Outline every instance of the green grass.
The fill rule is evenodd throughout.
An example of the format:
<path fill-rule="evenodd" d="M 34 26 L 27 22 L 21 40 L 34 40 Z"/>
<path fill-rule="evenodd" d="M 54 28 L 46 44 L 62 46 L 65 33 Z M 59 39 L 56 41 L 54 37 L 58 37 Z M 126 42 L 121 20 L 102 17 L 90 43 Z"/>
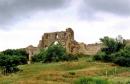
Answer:
<path fill-rule="evenodd" d="M 76 83 L 74 84 L 110 84 L 112 83 L 108 81 L 108 80 L 95 77 L 82 77 L 74 82 Z"/>
<path fill-rule="evenodd" d="M 0 75 L 0 84 L 74 84 L 75 82 L 75 81 L 79 80 L 83 77 L 98 78 L 102 80 L 108 80 L 110 83 L 115 84 L 126 84 L 129 80 L 130 82 L 130 67 L 123 67 L 117 66 L 111 63 L 106 63 L 93 61 L 90 57 L 88 58 L 83 57 L 79 59 L 79 61 L 66 62 L 52 63 L 47 64 L 37 63 L 28 65 L 24 65 L 20 66 L 19 67 L 21 71 L 17 72 L 18 73 L 11 74 L 8 76 L 6 76 Z"/>

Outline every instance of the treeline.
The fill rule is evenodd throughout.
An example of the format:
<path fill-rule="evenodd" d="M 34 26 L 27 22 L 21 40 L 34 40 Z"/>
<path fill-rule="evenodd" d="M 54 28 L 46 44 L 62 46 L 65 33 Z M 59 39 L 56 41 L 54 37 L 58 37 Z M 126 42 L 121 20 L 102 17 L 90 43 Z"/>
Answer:
<path fill-rule="evenodd" d="M 130 65 L 130 46 L 126 44 L 128 43 L 121 37 L 114 39 L 115 38 L 105 37 L 103 38 L 101 38 L 100 41 L 102 42 L 103 46 L 101 49 L 94 57 L 95 60 L 100 60 L 106 62 L 112 62 L 121 66 L 124 66 L 129 67 Z"/>

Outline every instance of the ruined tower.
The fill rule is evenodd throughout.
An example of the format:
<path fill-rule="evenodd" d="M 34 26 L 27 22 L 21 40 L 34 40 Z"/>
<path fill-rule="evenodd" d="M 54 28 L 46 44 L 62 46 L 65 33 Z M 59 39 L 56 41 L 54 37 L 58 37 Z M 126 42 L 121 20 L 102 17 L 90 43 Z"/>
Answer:
<path fill-rule="evenodd" d="M 67 28 L 69 29 L 66 29 L 66 31 L 55 32 L 49 33 L 44 33 L 44 35 L 43 35 L 41 40 L 39 42 L 38 47 L 39 49 L 49 47 L 52 43 L 57 42 L 63 45 L 64 48 L 66 48 L 66 51 L 69 53 L 71 53 L 71 45 L 74 40 L 74 33 L 72 29 L 71 28 Z"/>

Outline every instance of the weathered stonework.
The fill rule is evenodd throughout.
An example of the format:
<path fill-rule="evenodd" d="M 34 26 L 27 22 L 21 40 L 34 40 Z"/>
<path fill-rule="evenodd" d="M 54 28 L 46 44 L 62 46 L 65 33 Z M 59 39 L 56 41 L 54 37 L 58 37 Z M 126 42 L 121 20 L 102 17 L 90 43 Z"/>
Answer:
<path fill-rule="evenodd" d="M 74 40 L 74 33 L 72 29 L 71 28 L 67 28 L 69 29 L 66 29 L 66 31 L 54 32 L 48 33 L 44 33 L 44 35 L 43 35 L 41 40 L 39 42 L 38 47 L 36 47 L 30 46 L 26 48 L 26 49 L 29 54 L 29 61 L 31 61 L 31 56 L 32 58 L 33 54 L 37 53 L 35 52 L 40 49 L 49 47 L 51 44 L 57 42 L 63 45 L 64 48 L 66 49 L 67 53 L 76 54 L 80 54 L 93 55 L 97 53 L 97 51 L 99 51 L 101 47 L 101 45 L 99 44 L 91 44 L 87 45 L 83 43 L 78 43 L 78 42 Z"/>
<path fill-rule="evenodd" d="M 74 40 L 74 33 L 72 29 L 71 28 L 67 28 L 69 29 L 66 29 L 66 31 L 56 32 L 48 33 L 44 33 L 43 37 L 42 35 L 42 40 L 40 40 L 38 45 L 38 49 L 49 47 L 52 43 L 56 42 L 56 41 L 63 45 L 64 49 L 65 47 L 68 53 L 72 53 L 72 43 L 73 45 L 75 41 Z"/>
<path fill-rule="evenodd" d="M 74 40 L 74 33 L 72 29 L 71 28 L 67 28 L 69 29 L 66 29 L 66 31 L 56 32 L 48 33 L 44 33 L 44 35 L 43 35 L 41 40 L 40 40 L 38 45 L 38 49 L 45 48 L 49 46 L 53 43 L 57 41 L 60 43 L 66 48 L 67 52 L 71 52 L 71 45 Z"/>
<path fill-rule="evenodd" d="M 27 52 L 29 56 L 28 57 L 28 64 L 31 64 L 32 58 L 32 56 L 36 53 L 37 49 L 38 48 L 31 45 L 27 47 L 26 48 L 26 52 Z"/>
<path fill-rule="evenodd" d="M 103 44 L 96 43 L 94 44 L 88 44 L 86 48 L 86 54 L 89 55 L 94 55 L 101 49 L 102 45 Z"/>

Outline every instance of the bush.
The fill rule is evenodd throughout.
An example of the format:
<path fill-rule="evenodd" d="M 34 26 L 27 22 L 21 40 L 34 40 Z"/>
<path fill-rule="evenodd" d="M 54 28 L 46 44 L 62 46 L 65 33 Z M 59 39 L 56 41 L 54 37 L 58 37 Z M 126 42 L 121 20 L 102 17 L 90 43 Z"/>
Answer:
<path fill-rule="evenodd" d="M 54 44 L 50 46 L 49 46 L 45 53 L 43 60 L 44 63 L 49 62 L 54 62 L 65 61 L 66 59 L 66 52 L 65 48 L 63 48 L 61 44 L 55 44 L 57 45 Z"/>
<path fill-rule="evenodd" d="M 117 57 L 114 61 L 114 63 L 120 65 L 120 66 L 124 66 L 129 67 L 130 65 L 130 58 L 121 57 Z"/>
<path fill-rule="evenodd" d="M 25 49 L 8 49 L 6 50 L 0 53 L 2 53 L 6 55 L 11 55 L 24 56 L 28 56 L 28 54 L 27 54 Z"/>
<path fill-rule="evenodd" d="M 19 65 L 27 64 L 28 59 L 27 58 L 27 57 L 22 56 L 18 56 L 14 55 L 19 58 Z"/>
<path fill-rule="evenodd" d="M 1 67 L 3 71 L 1 72 L 4 74 L 11 73 L 15 72 L 19 70 L 17 67 L 19 65 L 23 64 L 27 64 L 27 58 L 28 54 L 26 53 L 25 49 L 15 49 L 17 50 L 13 49 L 8 49 L 0 53 L 0 67 Z"/>
<path fill-rule="evenodd" d="M 126 44 L 125 40 L 121 39 L 120 40 L 112 38 L 106 36 L 106 37 L 100 39 L 100 40 L 103 44 L 104 46 L 101 50 L 107 54 L 107 55 L 110 54 L 120 51 L 120 49 L 123 49 L 126 45 Z"/>
<path fill-rule="evenodd" d="M 42 62 L 45 56 L 46 51 L 44 50 L 46 49 L 42 49 L 32 57 L 32 62 Z"/>
<path fill-rule="evenodd" d="M 43 56 L 38 54 L 34 55 L 32 58 L 32 62 L 39 62 L 43 61 L 44 57 L 43 59 L 44 55 Z"/>
<path fill-rule="evenodd" d="M 130 84 L 130 81 L 129 81 L 125 84 Z"/>
<path fill-rule="evenodd" d="M 113 61 L 116 65 L 117 64 L 121 66 L 125 66 L 129 67 L 130 65 L 130 46 L 128 46 L 118 52 L 114 54 L 113 58 L 114 57 Z"/>
<path fill-rule="evenodd" d="M 130 46 L 126 46 L 126 43 L 123 39 L 123 41 L 107 37 L 105 37 L 102 39 L 101 40 L 104 45 L 104 46 L 101 50 L 101 51 L 97 53 L 94 57 L 95 60 L 101 60 L 107 62 L 114 62 L 114 63 L 119 65 L 122 66 L 128 66 L 126 67 L 130 66 Z"/>
<path fill-rule="evenodd" d="M 70 75 L 75 75 L 77 73 L 73 72 L 69 72 Z"/>
<path fill-rule="evenodd" d="M 47 48 L 49 49 L 44 50 L 46 49 L 42 49 L 38 52 L 40 53 L 38 53 L 32 57 L 32 61 L 34 62 L 38 62 L 42 61 L 44 63 L 57 62 L 61 61 L 65 61 L 78 60 L 78 57 L 71 54 L 67 54 L 65 48 L 63 48 L 61 44 L 55 44 L 57 45 L 53 44 L 52 45 Z"/>
<path fill-rule="evenodd" d="M 2 52 L 0 52 L 4 55 L 13 56 L 17 56 L 19 59 L 19 63 L 22 64 L 27 64 L 28 57 L 27 59 L 28 55 L 25 49 L 8 49 L 6 50 Z"/>
<path fill-rule="evenodd" d="M 75 81 L 75 84 L 108 84 L 110 83 L 106 80 L 98 78 L 94 78 L 88 77 L 89 78 L 85 77 L 83 77 Z"/>
<path fill-rule="evenodd" d="M 82 53 L 79 53 L 74 55 L 77 56 L 79 58 L 86 57 L 90 57 L 92 55 L 86 55 Z"/>
<path fill-rule="evenodd" d="M 20 58 L 17 56 L 13 56 L 5 55 L 1 54 L 0 57 L 0 66 L 2 69 L 3 70 L 2 73 L 5 74 L 14 72 L 18 70 L 17 66 L 20 64 Z"/>
<path fill-rule="evenodd" d="M 66 54 L 65 61 L 67 61 L 78 60 L 78 56 L 71 54 Z"/>
<path fill-rule="evenodd" d="M 103 60 L 106 55 L 106 53 L 104 52 L 98 52 L 94 57 L 93 59 L 96 60 Z"/>

